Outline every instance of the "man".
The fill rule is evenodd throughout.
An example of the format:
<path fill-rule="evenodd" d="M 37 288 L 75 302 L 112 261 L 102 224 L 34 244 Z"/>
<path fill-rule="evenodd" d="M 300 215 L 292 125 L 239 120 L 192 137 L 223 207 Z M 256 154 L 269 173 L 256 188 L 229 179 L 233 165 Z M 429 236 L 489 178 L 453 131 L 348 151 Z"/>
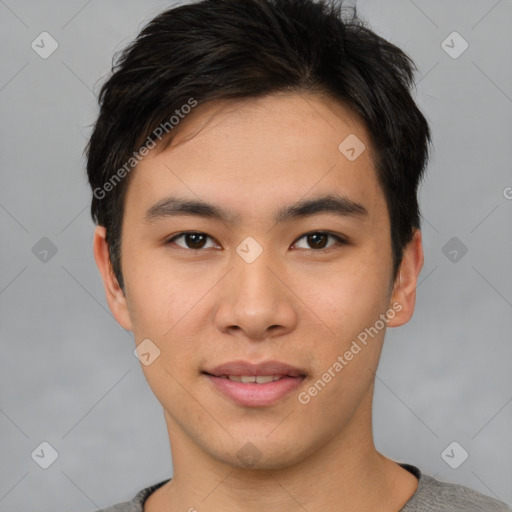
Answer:
<path fill-rule="evenodd" d="M 462 486 L 439 482 L 408 463 L 396 463 L 375 450 L 372 431 L 372 402 L 375 376 L 386 328 L 405 324 L 413 314 L 417 281 L 423 262 L 417 190 L 427 159 L 430 128 L 410 95 L 414 65 L 403 52 L 365 28 L 355 16 L 348 17 L 339 4 L 306 0 L 206 0 L 168 10 L 150 22 L 119 58 L 113 74 L 100 92 L 101 111 L 87 150 L 89 179 L 93 193 L 92 214 L 95 221 L 94 254 L 105 285 L 108 304 L 119 324 L 133 332 L 144 375 L 163 408 L 173 457 L 173 477 L 140 491 L 132 501 L 106 509 L 112 511 L 374 511 L 510 510 L 505 504 Z"/>

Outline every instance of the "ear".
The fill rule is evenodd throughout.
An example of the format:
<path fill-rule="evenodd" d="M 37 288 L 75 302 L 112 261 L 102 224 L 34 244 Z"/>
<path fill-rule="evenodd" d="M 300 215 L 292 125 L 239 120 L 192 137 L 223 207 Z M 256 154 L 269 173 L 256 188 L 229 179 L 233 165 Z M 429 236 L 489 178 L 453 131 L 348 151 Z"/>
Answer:
<path fill-rule="evenodd" d="M 413 314 L 415 306 L 416 292 L 418 277 L 423 265 L 424 259 L 421 230 L 415 229 L 412 240 L 408 243 L 404 250 L 402 261 L 400 265 L 394 285 L 390 304 L 396 312 L 394 317 L 389 319 L 388 324 L 389 327 L 396 327 L 404 324 L 409 321 Z"/>
<path fill-rule="evenodd" d="M 113 271 L 110 259 L 108 244 L 106 240 L 106 228 L 103 226 L 97 226 L 94 234 L 93 249 L 95 260 L 101 275 L 105 289 L 107 302 L 112 313 L 119 324 L 126 330 L 132 331 L 131 321 L 125 296 L 117 280 Z"/>

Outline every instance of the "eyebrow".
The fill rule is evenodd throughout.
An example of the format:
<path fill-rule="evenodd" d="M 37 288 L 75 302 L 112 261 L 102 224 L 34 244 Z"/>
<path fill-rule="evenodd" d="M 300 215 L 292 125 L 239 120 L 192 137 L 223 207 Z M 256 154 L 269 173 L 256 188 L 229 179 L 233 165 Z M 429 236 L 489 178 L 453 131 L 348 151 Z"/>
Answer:
<path fill-rule="evenodd" d="M 340 216 L 347 217 L 361 218 L 369 214 L 363 205 L 352 200 L 347 197 L 336 194 L 329 194 L 310 199 L 304 199 L 278 209 L 274 218 L 275 223 L 281 223 L 294 219 L 302 218 L 323 213 L 333 213 Z M 190 200 L 173 196 L 169 196 L 159 201 L 148 209 L 145 215 L 145 222 L 150 223 L 163 218 L 186 215 L 207 218 L 221 221 L 232 225 L 240 216 L 235 215 L 217 205 L 207 203 L 201 200 Z"/>

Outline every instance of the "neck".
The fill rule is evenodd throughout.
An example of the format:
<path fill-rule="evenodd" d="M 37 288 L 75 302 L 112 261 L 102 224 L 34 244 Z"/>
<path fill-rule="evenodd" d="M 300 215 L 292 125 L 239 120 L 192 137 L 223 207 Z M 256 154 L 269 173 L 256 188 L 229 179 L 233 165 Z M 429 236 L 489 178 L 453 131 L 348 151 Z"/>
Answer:
<path fill-rule="evenodd" d="M 290 465 L 256 469 L 240 468 L 214 458 L 195 443 L 166 415 L 174 468 L 173 479 L 150 496 L 145 505 L 145 512 L 156 510 L 181 511 L 185 510 L 206 512 L 229 511 L 260 512 L 264 510 L 270 512 L 286 510 L 293 512 L 308 510 L 338 511 L 343 510 L 374 510 L 399 511 L 417 488 L 417 478 L 376 451 L 373 441 L 371 411 L 372 393 L 369 393 L 345 428 L 322 445 L 313 447 L 310 455 Z"/>

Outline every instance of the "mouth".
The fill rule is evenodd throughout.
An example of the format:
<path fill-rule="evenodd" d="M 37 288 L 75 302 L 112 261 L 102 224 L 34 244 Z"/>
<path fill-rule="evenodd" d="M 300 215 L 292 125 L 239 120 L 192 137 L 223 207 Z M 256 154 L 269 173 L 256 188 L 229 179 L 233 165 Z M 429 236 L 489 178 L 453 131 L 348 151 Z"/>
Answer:
<path fill-rule="evenodd" d="M 205 373 L 212 376 L 246 384 L 247 383 L 251 383 L 264 384 L 275 381 L 280 380 L 285 377 L 291 377 L 287 375 L 223 375 L 213 375 Z"/>
<path fill-rule="evenodd" d="M 213 386 L 215 390 L 235 404 L 245 407 L 263 407 L 273 405 L 283 399 L 299 387 L 307 376 L 306 372 L 298 368 L 276 361 L 272 361 L 260 364 L 254 364 L 242 361 L 233 361 L 202 372 Z"/>

